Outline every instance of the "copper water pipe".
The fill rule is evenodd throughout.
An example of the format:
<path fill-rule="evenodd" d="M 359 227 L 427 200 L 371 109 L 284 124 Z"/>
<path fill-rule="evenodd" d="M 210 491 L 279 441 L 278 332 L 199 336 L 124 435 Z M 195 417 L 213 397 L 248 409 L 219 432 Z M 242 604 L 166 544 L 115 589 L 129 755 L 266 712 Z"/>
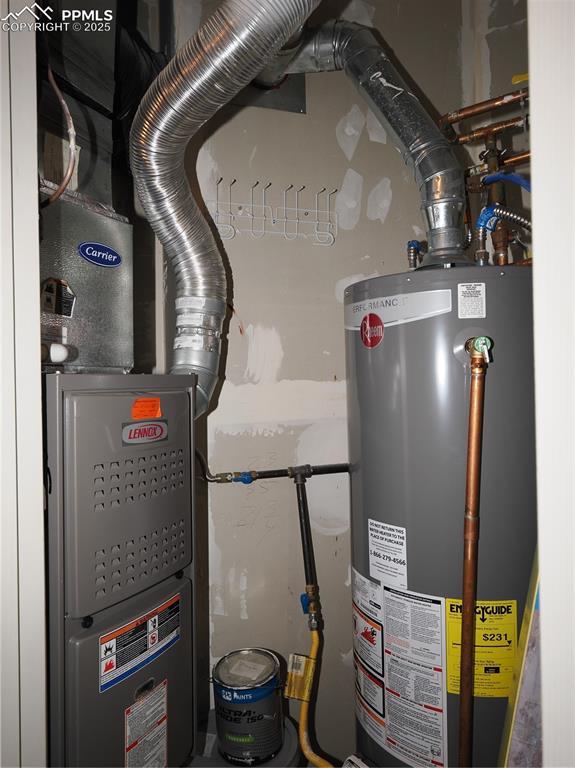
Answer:
<path fill-rule="evenodd" d="M 511 155 L 502 158 L 502 165 L 505 167 L 509 167 L 530 162 L 531 156 L 531 151 L 525 151 L 517 154 Z"/>
<path fill-rule="evenodd" d="M 442 130 L 446 126 L 459 122 L 465 119 L 489 112 L 508 105 L 524 101 L 528 99 L 529 91 L 527 87 L 519 90 L 497 97 L 474 104 L 446 114 L 441 117 L 439 121 L 439 126 Z"/>
<path fill-rule="evenodd" d="M 479 529 L 479 506 L 482 448 L 485 376 L 489 360 L 489 350 L 492 342 L 486 337 L 476 337 L 468 340 L 465 346 L 470 357 L 471 376 L 467 460 L 466 499 L 465 505 L 462 606 L 459 714 L 459 767 L 466 768 L 472 765 L 473 726 L 474 647 L 475 643 L 475 606 L 477 594 L 477 576 Z"/>
<path fill-rule="evenodd" d="M 521 128 L 526 126 L 526 118 L 523 116 L 518 117 L 496 123 L 486 125 L 468 133 L 456 136 L 455 142 L 459 144 L 464 144 L 498 134 L 514 128 Z"/>

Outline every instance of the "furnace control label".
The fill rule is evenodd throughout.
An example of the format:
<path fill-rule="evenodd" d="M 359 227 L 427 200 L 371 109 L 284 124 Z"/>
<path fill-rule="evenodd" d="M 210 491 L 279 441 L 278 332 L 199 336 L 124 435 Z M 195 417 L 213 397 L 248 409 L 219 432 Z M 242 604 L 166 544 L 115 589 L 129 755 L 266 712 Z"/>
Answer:
<path fill-rule="evenodd" d="M 477 601 L 475 623 L 475 662 L 474 695 L 481 697 L 509 697 L 513 691 L 513 679 L 517 648 L 517 600 L 507 601 Z M 447 599 L 446 604 L 446 618 L 448 665 L 448 692 L 458 694 L 460 678 L 461 636 L 461 600 Z"/>
<path fill-rule="evenodd" d="M 146 695 L 136 700 L 134 704 L 125 710 L 125 768 L 142 768 L 152 766 L 163 767 L 167 766 L 167 680 L 164 680 Z"/>
<path fill-rule="evenodd" d="M 118 684 L 152 662 L 180 639 L 180 595 L 178 594 L 148 613 L 104 635 L 99 638 L 100 689 L 101 693 Z"/>

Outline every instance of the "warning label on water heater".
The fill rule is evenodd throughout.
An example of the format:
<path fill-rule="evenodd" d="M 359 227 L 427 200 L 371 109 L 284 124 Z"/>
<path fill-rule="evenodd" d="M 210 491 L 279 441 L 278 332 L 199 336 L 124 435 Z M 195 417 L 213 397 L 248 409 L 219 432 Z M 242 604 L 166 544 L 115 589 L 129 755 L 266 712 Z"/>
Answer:
<path fill-rule="evenodd" d="M 509 697 L 513 690 L 515 661 L 517 648 L 517 600 L 507 601 L 477 601 L 475 610 L 474 687 L 474 695 L 480 697 Z M 447 650 L 448 666 L 448 692 L 458 694 L 460 681 L 461 635 L 461 600 L 447 599 L 446 605 Z"/>
<path fill-rule="evenodd" d="M 460 283 L 458 286 L 458 319 L 481 319 L 486 317 L 486 287 L 485 283 Z"/>
<path fill-rule="evenodd" d="M 410 766 L 447 766 L 447 750 L 446 656 L 444 626 L 444 598 L 384 587 L 384 622 L 385 630 L 384 649 L 385 709 L 386 733 L 384 749 Z"/>
<path fill-rule="evenodd" d="M 370 518 L 368 522 L 369 546 L 369 562 L 370 576 L 384 585 L 401 588 L 407 588 L 407 562 L 406 539 L 406 528 L 388 524 Z"/>
<path fill-rule="evenodd" d="M 367 666 L 380 675 L 383 675 L 383 655 L 382 648 L 383 628 L 381 623 L 370 617 L 365 613 L 359 609 L 357 605 L 353 604 L 353 636 L 354 652 Z"/>

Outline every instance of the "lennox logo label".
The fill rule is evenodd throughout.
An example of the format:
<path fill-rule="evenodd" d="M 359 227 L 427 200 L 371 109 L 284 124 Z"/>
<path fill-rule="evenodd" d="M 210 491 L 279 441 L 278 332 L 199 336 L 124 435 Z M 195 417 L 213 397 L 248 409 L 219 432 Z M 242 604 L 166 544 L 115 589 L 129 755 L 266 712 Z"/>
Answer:
<path fill-rule="evenodd" d="M 360 335 L 363 345 L 368 348 L 374 348 L 380 344 L 384 336 L 384 327 L 383 322 L 377 313 L 368 313 L 362 319 L 360 327 Z"/>
<path fill-rule="evenodd" d="M 103 267 L 118 267 L 121 263 L 122 259 L 119 253 L 110 247 L 100 243 L 84 242 L 78 245 L 77 249 L 80 256 L 87 261 L 95 265 Z"/>
<path fill-rule="evenodd" d="M 127 423 L 123 424 L 122 435 L 122 444 L 129 445 L 154 442 L 166 440 L 168 436 L 168 425 L 166 420 L 158 421 Z"/>

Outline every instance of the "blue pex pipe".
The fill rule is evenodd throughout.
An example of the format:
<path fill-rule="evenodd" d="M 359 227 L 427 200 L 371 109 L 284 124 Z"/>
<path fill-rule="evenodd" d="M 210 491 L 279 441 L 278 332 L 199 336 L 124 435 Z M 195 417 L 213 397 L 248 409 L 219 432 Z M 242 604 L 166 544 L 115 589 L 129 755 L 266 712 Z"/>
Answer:
<path fill-rule="evenodd" d="M 484 177 L 482 181 L 482 185 L 488 185 L 500 181 L 513 183 L 518 185 L 527 191 L 531 193 L 531 185 L 529 180 L 519 174 L 513 173 L 497 172 Z"/>

